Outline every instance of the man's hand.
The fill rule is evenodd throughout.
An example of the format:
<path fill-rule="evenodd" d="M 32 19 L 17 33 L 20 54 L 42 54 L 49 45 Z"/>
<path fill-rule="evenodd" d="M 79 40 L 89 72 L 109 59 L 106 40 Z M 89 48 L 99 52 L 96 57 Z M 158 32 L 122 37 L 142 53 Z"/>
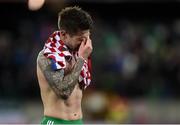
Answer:
<path fill-rule="evenodd" d="M 92 43 L 90 38 L 89 37 L 85 39 L 81 44 L 79 48 L 78 53 L 79 57 L 81 57 L 87 60 L 92 51 L 93 47 L 92 49 Z"/>

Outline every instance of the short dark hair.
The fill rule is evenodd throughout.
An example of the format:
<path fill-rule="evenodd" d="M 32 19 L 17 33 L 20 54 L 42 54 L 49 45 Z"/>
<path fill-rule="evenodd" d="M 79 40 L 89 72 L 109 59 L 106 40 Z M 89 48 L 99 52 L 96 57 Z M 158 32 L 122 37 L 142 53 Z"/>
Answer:
<path fill-rule="evenodd" d="M 87 12 L 83 10 L 79 7 L 77 6 L 73 6 L 75 7 L 67 7 L 62 10 L 59 14 L 58 21 L 58 28 L 61 29 L 65 30 L 65 31 L 71 35 L 74 35 L 80 31 L 91 29 L 90 30 L 92 29 L 93 22 L 91 17 Z"/>

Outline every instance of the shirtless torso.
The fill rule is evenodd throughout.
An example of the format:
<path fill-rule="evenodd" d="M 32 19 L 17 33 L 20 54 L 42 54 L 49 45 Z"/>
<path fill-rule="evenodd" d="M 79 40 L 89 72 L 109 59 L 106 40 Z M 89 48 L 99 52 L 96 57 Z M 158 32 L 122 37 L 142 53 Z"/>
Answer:
<path fill-rule="evenodd" d="M 59 71 L 57 73 L 59 72 L 59 76 L 58 76 L 54 73 L 49 74 L 45 73 L 47 69 L 45 68 L 49 67 L 50 63 L 51 63 L 50 60 L 45 57 L 41 51 L 38 56 L 37 63 L 37 72 L 38 80 L 41 92 L 41 96 L 44 108 L 44 115 L 67 120 L 72 120 L 81 119 L 82 117 L 81 101 L 82 99 L 82 91 L 79 86 L 78 81 L 72 85 L 68 86 L 73 88 L 73 90 L 66 90 L 67 92 L 62 93 L 58 93 L 54 86 L 55 83 L 48 84 L 50 83 L 47 83 L 51 81 L 49 80 L 54 78 L 51 77 L 59 77 L 59 79 L 61 79 L 60 77 L 64 77 L 61 73 L 63 72 Z M 70 76 L 70 75 L 73 72 L 70 72 L 73 67 L 74 71 L 75 72 L 79 73 L 81 66 L 82 68 L 83 60 L 75 60 L 75 58 L 72 58 L 70 62 L 67 62 L 66 60 L 67 65 L 67 69 L 65 69 L 65 74 L 70 74 L 69 75 L 69 77 L 68 79 L 68 75 L 65 76 L 67 76 L 67 80 L 72 80 L 70 79 L 77 76 Z M 68 91 L 71 91 L 68 98 L 63 98 L 63 94 L 66 95 L 67 95 Z M 60 90 L 62 86 L 59 86 L 59 88 Z M 65 83 L 58 83 L 61 84 L 67 84 Z M 50 76 L 48 78 L 48 75 L 52 75 Z"/>

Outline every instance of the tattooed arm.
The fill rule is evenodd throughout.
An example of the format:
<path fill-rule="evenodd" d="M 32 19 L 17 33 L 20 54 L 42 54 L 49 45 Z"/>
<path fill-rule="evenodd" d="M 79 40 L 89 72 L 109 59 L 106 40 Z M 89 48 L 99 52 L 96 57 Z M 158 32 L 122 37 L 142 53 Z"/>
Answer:
<path fill-rule="evenodd" d="M 39 56 L 38 54 L 37 62 L 40 68 L 45 76 L 46 79 L 51 87 L 58 97 L 60 97 L 64 99 L 67 99 L 69 97 L 73 90 L 75 86 L 78 82 L 78 80 L 82 67 L 84 63 L 84 60 L 82 58 L 78 58 L 77 61 L 74 66 L 72 70 L 69 74 L 65 75 L 64 74 L 64 70 L 60 70 L 54 71 L 51 69 L 51 61 L 44 56 L 42 52 L 40 52 Z"/>

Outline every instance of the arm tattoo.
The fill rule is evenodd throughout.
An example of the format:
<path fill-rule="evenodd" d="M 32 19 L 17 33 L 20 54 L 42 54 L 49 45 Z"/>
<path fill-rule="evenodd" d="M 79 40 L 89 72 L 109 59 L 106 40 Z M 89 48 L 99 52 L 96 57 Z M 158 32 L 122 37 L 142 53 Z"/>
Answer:
<path fill-rule="evenodd" d="M 53 71 L 51 68 L 51 64 L 50 60 L 45 57 L 42 52 L 40 52 L 37 59 L 37 62 L 45 77 L 48 82 L 48 83 L 51 87 L 58 97 L 60 97 L 64 99 L 67 99 L 70 95 L 74 89 L 76 84 L 78 83 L 78 79 L 82 68 L 84 63 L 84 60 L 82 58 L 78 58 L 77 61 L 72 70 L 70 73 L 64 76 L 64 72 L 63 68 L 62 70 Z"/>

